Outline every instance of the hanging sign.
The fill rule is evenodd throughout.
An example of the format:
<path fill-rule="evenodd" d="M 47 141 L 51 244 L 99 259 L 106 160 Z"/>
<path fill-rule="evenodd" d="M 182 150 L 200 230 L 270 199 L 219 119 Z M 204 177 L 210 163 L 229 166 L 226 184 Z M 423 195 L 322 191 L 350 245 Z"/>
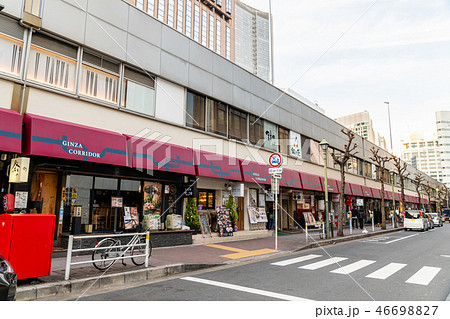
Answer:
<path fill-rule="evenodd" d="M 232 186 L 232 190 L 231 192 L 232 196 L 239 197 L 244 197 L 244 184 L 242 183 L 238 183 L 240 184 L 233 184 Z"/>
<path fill-rule="evenodd" d="M 30 158 L 20 157 L 19 158 L 15 158 L 11 159 L 11 162 L 9 174 L 9 182 L 12 183 L 24 183 L 28 182 L 29 168 L 30 162 Z"/>

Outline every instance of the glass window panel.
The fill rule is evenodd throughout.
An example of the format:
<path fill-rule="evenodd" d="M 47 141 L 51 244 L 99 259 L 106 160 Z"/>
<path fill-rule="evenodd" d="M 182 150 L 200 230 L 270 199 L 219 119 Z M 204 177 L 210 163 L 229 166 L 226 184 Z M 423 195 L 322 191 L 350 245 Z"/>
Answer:
<path fill-rule="evenodd" d="M 247 139 L 247 113 L 242 112 L 236 109 L 230 108 L 229 109 L 229 138 L 244 141 L 248 140 Z"/>
<path fill-rule="evenodd" d="M 139 192 L 141 184 L 141 181 L 131 180 L 122 179 L 121 182 L 120 190 L 123 191 L 128 191 Z"/>
<path fill-rule="evenodd" d="M 130 80 L 124 79 L 124 97 L 123 106 L 128 109 L 149 115 L 154 116 L 155 112 L 155 91 L 154 89 L 135 82 Z"/>
<path fill-rule="evenodd" d="M 23 48 L 23 44 L 22 42 L 0 34 L 0 71 L 13 75 L 18 76 L 20 73 L 20 67 L 22 56 Z"/>
<path fill-rule="evenodd" d="M 202 45 L 206 46 L 207 44 L 207 12 L 204 10 L 202 10 L 202 39 L 201 41 Z"/>
<path fill-rule="evenodd" d="M 227 105 L 223 104 L 223 103 L 208 99 L 207 103 L 208 107 L 208 122 L 207 131 L 225 136 L 227 135 Z"/>
<path fill-rule="evenodd" d="M 194 6 L 194 40 L 198 42 L 199 41 L 200 27 L 200 10 L 199 6 L 195 5 Z"/>
<path fill-rule="evenodd" d="M 279 127 L 279 134 L 278 138 L 279 150 L 282 154 L 288 154 L 289 152 L 289 130 L 285 129 L 286 128 Z"/>
<path fill-rule="evenodd" d="M 147 3 L 147 13 L 148 13 L 152 16 L 154 16 L 154 8 L 155 6 L 154 1 L 156 0 L 148 0 Z"/>
<path fill-rule="evenodd" d="M 216 53 L 221 54 L 221 22 L 220 20 L 216 20 Z"/>
<path fill-rule="evenodd" d="M 196 94 L 191 92 L 187 92 L 186 115 L 186 126 L 191 127 L 198 129 L 205 130 L 205 97 Z"/>
<path fill-rule="evenodd" d="M 264 120 L 253 115 L 249 115 L 249 139 L 252 144 L 254 144 L 263 145 L 264 141 Z"/>
<path fill-rule="evenodd" d="M 84 65 L 83 64 L 80 82 L 80 94 L 103 100 L 109 102 L 113 103 L 117 103 L 118 81 L 118 77 L 112 74 L 107 73 L 97 69 Z"/>
<path fill-rule="evenodd" d="M 156 18 L 162 22 L 164 22 L 165 8 L 165 0 L 159 0 L 158 7 L 158 17 Z"/>
<path fill-rule="evenodd" d="M 209 49 L 214 50 L 214 33 L 215 31 L 214 26 L 214 22 L 215 20 L 213 15 L 209 15 L 209 35 L 209 41 L 208 48 L 211 48 Z"/>
<path fill-rule="evenodd" d="M 265 120 L 264 123 L 264 147 L 270 149 L 274 151 L 278 151 L 278 132 L 277 125 L 271 122 Z"/>
<path fill-rule="evenodd" d="M 177 30 L 180 32 L 184 31 L 183 30 L 183 18 L 184 0 L 178 0 L 177 5 Z"/>
<path fill-rule="evenodd" d="M 315 140 L 310 140 L 311 158 L 311 162 L 321 165 L 324 165 L 323 155 L 323 151 L 318 142 L 314 141 Z"/>
<path fill-rule="evenodd" d="M 186 3 L 186 27 L 185 32 L 186 36 L 191 37 L 191 33 L 192 17 L 192 2 L 191 0 L 187 0 Z"/>
<path fill-rule="evenodd" d="M 118 180 L 116 179 L 111 178 L 95 177 L 95 182 L 94 187 L 95 189 L 106 190 L 117 190 L 118 182 Z"/>

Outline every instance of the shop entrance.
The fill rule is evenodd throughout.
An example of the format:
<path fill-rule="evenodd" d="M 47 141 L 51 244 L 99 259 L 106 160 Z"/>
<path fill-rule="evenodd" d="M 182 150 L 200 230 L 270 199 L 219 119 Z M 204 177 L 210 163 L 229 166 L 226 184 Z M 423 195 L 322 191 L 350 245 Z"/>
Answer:
<path fill-rule="evenodd" d="M 239 231 L 240 230 L 244 230 L 244 197 L 235 197 L 236 203 L 236 210 L 237 212 L 239 217 L 237 225 Z"/>

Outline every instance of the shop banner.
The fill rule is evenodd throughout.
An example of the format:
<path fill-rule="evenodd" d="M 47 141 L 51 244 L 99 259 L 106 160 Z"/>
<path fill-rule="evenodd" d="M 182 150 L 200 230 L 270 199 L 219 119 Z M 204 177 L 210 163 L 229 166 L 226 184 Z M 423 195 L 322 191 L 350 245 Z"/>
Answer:
<path fill-rule="evenodd" d="M 250 218 L 250 223 L 254 224 L 257 223 L 262 222 L 266 222 L 268 221 L 267 216 L 265 210 L 265 208 L 263 207 L 255 208 L 257 207 L 249 207 L 248 210 L 249 220 Z"/>
<path fill-rule="evenodd" d="M 124 227 L 126 230 L 135 229 L 139 224 L 139 220 L 137 207 L 124 207 Z"/>
<path fill-rule="evenodd" d="M 22 116 L 18 113 L 12 110 L 0 108 L 0 151 L 3 151 L 15 153 L 21 153 L 22 149 Z"/>
<path fill-rule="evenodd" d="M 122 166 L 127 166 L 127 148 L 125 136 L 117 133 L 49 118 L 27 113 L 24 116 L 25 130 L 25 134 L 24 138 L 25 142 L 24 155 L 35 155 L 107 164 Z"/>
<path fill-rule="evenodd" d="M 301 136 L 300 134 L 293 131 L 290 131 L 290 138 L 289 136 L 290 141 L 289 145 L 290 149 L 290 155 L 298 158 L 302 158 L 301 145 Z"/>

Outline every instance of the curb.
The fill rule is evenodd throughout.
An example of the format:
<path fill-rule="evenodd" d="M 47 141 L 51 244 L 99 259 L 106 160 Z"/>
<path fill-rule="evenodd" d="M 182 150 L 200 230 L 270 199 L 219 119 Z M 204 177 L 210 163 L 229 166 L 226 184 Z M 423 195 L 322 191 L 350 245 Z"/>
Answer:
<path fill-rule="evenodd" d="M 16 301 L 27 301 L 36 300 L 42 298 L 46 298 L 62 294 L 76 293 L 77 292 L 81 293 L 90 288 L 99 288 L 145 281 L 159 278 L 171 275 L 199 270 L 224 265 L 220 263 L 216 264 L 177 264 L 166 266 L 162 266 L 133 271 L 88 278 L 63 281 L 52 283 L 46 283 L 17 288 Z"/>

